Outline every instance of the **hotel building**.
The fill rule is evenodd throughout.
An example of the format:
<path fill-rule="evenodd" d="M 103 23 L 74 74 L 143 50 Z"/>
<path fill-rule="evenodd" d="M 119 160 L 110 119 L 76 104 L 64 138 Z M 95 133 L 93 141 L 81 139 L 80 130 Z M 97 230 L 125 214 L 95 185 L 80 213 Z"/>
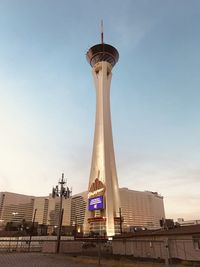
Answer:
<path fill-rule="evenodd" d="M 5 226 L 6 223 L 11 221 L 21 223 L 24 219 L 28 222 L 32 222 L 35 210 L 36 210 L 35 217 L 35 222 L 39 224 L 49 226 L 52 232 L 54 227 L 57 227 L 59 215 L 59 198 L 52 198 L 51 195 L 44 197 L 37 197 L 7 192 L 0 192 L 0 220 Z M 144 227 L 148 229 L 160 229 L 160 220 L 165 217 L 163 199 L 164 198 L 155 192 L 144 192 L 132 190 L 125 188 L 120 188 L 119 193 L 121 201 L 122 225 L 123 231 L 129 231 L 133 227 Z M 76 226 L 78 231 L 83 231 L 88 205 L 88 192 L 86 191 L 82 193 L 77 194 L 68 199 L 63 199 L 63 206 L 64 210 L 62 226 Z"/>

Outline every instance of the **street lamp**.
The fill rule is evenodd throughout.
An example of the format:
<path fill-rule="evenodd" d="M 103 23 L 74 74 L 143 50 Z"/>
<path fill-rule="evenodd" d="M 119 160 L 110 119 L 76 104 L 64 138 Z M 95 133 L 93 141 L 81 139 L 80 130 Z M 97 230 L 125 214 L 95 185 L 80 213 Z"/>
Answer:
<path fill-rule="evenodd" d="M 58 197 L 60 197 L 59 210 L 59 221 L 57 235 L 57 243 L 56 252 L 59 253 L 60 245 L 61 231 L 64 208 L 63 210 L 62 206 L 63 196 L 65 199 L 70 197 L 72 192 L 73 191 L 70 191 L 69 187 L 65 187 L 66 181 L 64 179 L 64 173 L 62 173 L 62 178 L 58 181 L 58 185 L 55 186 L 57 187 L 53 187 L 52 192 L 52 196 L 53 198 Z"/>

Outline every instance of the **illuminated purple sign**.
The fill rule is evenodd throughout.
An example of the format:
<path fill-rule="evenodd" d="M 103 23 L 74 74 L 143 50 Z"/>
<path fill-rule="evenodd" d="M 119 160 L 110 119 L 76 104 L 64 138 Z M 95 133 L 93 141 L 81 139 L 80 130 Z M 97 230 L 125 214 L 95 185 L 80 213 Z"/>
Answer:
<path fill-rule="evenodd" d="M 93 210 L 97 210 L 102 209 L 104 208 L 103 201 L 103 196 L 97 196 L 99 197 L 90 198 L 88 201 L 88 209 L 92 211 Z"/>

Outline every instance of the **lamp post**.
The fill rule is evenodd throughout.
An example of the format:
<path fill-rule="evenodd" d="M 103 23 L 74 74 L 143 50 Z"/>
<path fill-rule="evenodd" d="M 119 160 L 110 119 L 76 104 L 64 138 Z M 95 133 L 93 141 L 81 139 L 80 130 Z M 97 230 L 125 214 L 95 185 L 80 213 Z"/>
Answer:
<path fill-rule="evenodd" d="M 60 245 L 61 234 L 62 222 L 64 210 L 62 207 L 63 197 L 68 198 L 71 196 L 72 191 L 70 191 L 69 187 L 65 187 L 66 181 L 64 179 L 64 173 L 62 173 L 62 178 L 58 181 L 58 185 L 55 186 L 57 187 L 53 187 L 52 192 L 52 196 L 53 198 L 58 197 L 60 198 L 59 209 L 59 219 L 58 223 L 57 240 L 56 253 L 59 253 Z"/>

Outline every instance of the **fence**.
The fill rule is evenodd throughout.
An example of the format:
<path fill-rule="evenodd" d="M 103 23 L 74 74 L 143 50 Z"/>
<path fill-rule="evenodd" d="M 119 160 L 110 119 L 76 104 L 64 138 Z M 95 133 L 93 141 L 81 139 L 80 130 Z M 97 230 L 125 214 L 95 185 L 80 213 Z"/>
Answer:
<path fill-rule="evenodd" d="M 134 259 L 134 258 L 163 260 L 167 263 L 171 262 L 175 259 L 198 262 L 200 267 L 200 244 L 199 239 L 166 239 L 168 238 L 158 240 L 152 239 L 132 239 L 134 238 L 115 239 L 112 241 L 97 239 L 67 240 L 67 237 L 61 237 L 60 252 L 76 255 L 97 256 L 101 255 L 102 257 L 119 255 L 128 256 Z M 30 237 L 18 237 L 0 238 L 0 253 L 23 252 L 31 252 L 56 253 L 56 243 L 57 245 L 56 237 L 39 237 L 35 236 L 30 239 Z"/>
<path fill-rule="evenodd" d="M 45 266 L 52 267 L 56 266 L 61 267 L 75 267 L 85 266 L 89 267 L 100 266 L 105 266 L 100 264 L 101 259 L 107 255 L 112 255 L 112 244 L 106 240 L 94 239 L 86 240 L 88 239 L 80 240 L 67 240 L 67 237 L 62 237 L 60 244 L 60 254 L 56 254 L 56 250 L 57 242 L 56 237 L 49 236 L 51 237 L 22 237 L 0 238 L 0 266 L 5 267 L 26 267 Z M 72 262 L 66 258 L 66 254 L 74 256 L 92 256 L 93 260 L 97 264 L 93 264 L 89 262 L 81 264 L 76 264 Z"/>
<path fill-rule="evenodd" d="M 0 252 L 34 252 L 55 253 L 56 251 L 57 241 L 56 237 L 51 236 L 43 237 L 35 236 L 31 238 L 29 237 L 10 237 L 0 238 Z M 60 253 L 69 253 L 85 255 L 94 255 L 98 254 L 99 249 L 103 255 L 112 254 L 112 242 L 102 239 L 90 239 L 76 240 L 72 240 L 72 238 L 62 236 L 60 243 Z"/>
<path fill-rule="evenodd" d="M 1 237 L 0 240 L 0 252 L 15 252 L 13 251 L 20 252 L 42 252 L 45 245 L 46 244 L 54 244 L 54 247 L 56 247 L 57 237 L 53 236 L 44 236 L 46 237 L 38 236 L 31 237 L 29 236 L 25 236 L 21 237 Z M 73 239 L 69 237 L 62 237 L 61 242 L 66 242 L 70 240 L 71 239 Z"/>
<path fill-rule="evenodd" d="M 31 242 L 29 238 L 25 239 L 20 237 L 10 237 L 12 238 L 8 238 L 0 239 L 0 251 L 3 252 L 15 252 L 13 251 L 20 252 L 38 252 L 42 251 L 42 245 L 44 241 L 38 240 L 31 240 Z"/>

